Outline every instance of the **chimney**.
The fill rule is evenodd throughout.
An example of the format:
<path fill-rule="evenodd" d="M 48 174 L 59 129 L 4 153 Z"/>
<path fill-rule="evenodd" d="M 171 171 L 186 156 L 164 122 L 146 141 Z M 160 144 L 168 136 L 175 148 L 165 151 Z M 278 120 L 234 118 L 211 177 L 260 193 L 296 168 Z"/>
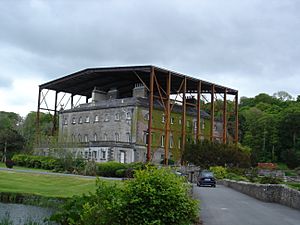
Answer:
<path fill-rule="evenodd" d="M 96 86 L 92 92 L 92 103 L 97 103 L 97 102 L 106 100 L 107 97 L 106 92 L 96 89 L 98 88 Z"/>
<path fill-rule="evenodd" d="M 146 90 L 143 84 L 139 83 L 135 84 L 135 87 L 134 87 L 132 96 L 135 97 L 141 97 L 145 98 L 146 96 Z"/>
<path fill-rule="evenodd" d="M 107 98 L 110 99 L 117 99 L 118 97 L 118 90 L 116 88 L 112 88 L 108 91 L 107 96 Z"/>

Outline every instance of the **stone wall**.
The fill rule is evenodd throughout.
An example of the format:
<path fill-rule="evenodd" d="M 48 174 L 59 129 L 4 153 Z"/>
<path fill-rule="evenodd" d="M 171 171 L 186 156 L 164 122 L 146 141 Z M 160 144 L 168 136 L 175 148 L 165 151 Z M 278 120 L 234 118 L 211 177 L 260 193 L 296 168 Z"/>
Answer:
<path fill-rule="evenodd" d="M 238 191 L 260 200 L 267 202 L 272 202 L 281 204 L 292 208 L 299 209 L 300 211 L 300 191 L 295 190 L 288 187 L 284 185 L 268 184 L 258 184 L 240 181 L 235 181 L 224 179 L 226 180 L 221 181 L 220 183 L 226 186 L 234 189 Z"/>

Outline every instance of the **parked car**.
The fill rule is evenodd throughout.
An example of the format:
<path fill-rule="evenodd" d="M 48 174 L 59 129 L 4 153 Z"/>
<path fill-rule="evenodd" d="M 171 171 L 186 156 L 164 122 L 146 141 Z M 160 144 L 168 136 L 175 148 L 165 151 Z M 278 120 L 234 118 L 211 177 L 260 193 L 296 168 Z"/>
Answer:
<path fill-rule="evenodd" d="M 202 171 L 199 175 L 197 179 L 197 186 L 207 186 L 216 187 L 216 180 L 214 176 L 213 172 L 209 171 Z"/>

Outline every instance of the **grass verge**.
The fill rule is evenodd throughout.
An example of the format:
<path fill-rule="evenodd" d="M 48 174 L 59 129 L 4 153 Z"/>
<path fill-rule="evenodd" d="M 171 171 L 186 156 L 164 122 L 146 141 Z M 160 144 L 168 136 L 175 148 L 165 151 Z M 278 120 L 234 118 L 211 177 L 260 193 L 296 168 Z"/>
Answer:
<path fill-rule="evenodd" d="M 68 198 L 74 195 L 80 195 L 86 193 L 95 191 L 95 179 L 91 179 L 76 177 L 72 177 L 49 175 L 34 174 L 24 173 L 19 173 L 12 171 L 0 171 L 0 192 L 18 193 L 29 194 L 37 195 L 47 197 L 51 197 Z M 105 181 L 108 182 L 113 182 L 111 181 Z"/>

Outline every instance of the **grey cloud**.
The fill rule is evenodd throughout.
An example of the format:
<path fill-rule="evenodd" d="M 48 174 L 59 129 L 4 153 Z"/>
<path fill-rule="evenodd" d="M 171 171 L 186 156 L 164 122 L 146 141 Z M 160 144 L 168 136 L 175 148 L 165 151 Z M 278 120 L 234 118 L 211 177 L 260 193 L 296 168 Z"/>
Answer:
<path fill-rule="evenodd" d="M 0 42 L 14 46 L 30 53 L 31 57 L 24 60 L 24 65 L 49 79 L 87 67 L 133 64 L 153 64 L 193 75 L 200 75 L 211 81 L 225 74 L 234 77 L 250 77 L 254 81 L 262 77 L 280 79 L 284 76 L 293 76 L 300 73 L 300 67 L 298 62 L 300 54 L 300 4 L 293 0 L 247 0 L 173 1 L 105 1 L 1 1 L 0 22 L 1 31 Z"/>

